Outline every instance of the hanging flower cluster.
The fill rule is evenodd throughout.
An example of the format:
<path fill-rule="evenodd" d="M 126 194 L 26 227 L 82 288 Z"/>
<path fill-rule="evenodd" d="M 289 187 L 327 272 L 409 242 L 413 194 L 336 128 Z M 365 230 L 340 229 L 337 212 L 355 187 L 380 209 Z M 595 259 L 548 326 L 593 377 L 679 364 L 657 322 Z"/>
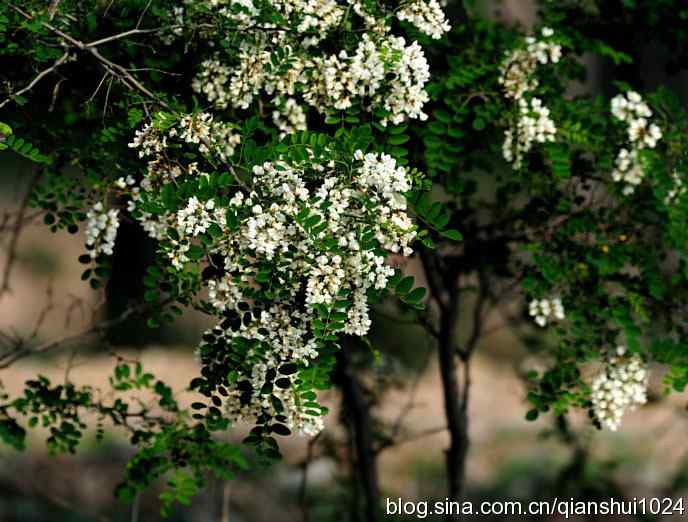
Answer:
<path fill-rule="evenodd" d="M 618 346 L 615 355 L 610 357 L 605 367 L 592 381 L 592 394 L 593 412 L 600 423 L 613 431 L 617 430 L 620 425 L 624 413 L 646 403 L 647 399 L 647 386 L 648 376 L 647 367 L 639 355 L 627 355 L 625 346 Z"/>
<path fill-rule="evenodd" d="M 310 434 L 317 433 L 323 424 L 320 417 L 307 413 L 315 405 L 300 407 L 295 389 L 298 374 L 279 370 L 285 365 L 295 364 L 305 367 L 318 355 L 318 343 L 314 333 L 322 323 L 323 310 L 335 309 L 343 333 L 360 336 L 366 334 L 371 324 L 366 295 L 369 288 L 383 289 L 395 271 L 385 263 L 385 256 L 378 248 L 410 254 L 409 244 L 415 236 L 415 227 L 405 212 L 405 201 L 401 194 L 410 188 L 405 172 L 391 157 L 358 152 L 353 177 L 346 183 L 337 175 L 334 165 L 267 163 L 253 168 L 257 190 L 244 197 L 235 197 L 233 208 L 238 220 L 235 231 L 225 230 L 226 240 L 220 241 L 216 252 L 224 262 L 223 275 L 208 282 L 210 304 L 220 313 L 243 320 L 218 326 L 208 332 L 200 349 L 201 360 L 210 362 L 218 342 L 231 346 L 241 346 L 248 342 L 254 346 L 237 367 L 236 386 L 230 388 L 224 405 L 230 418 L 256 423 L 264 415 L 275 417 L 283 414 L 286 427 Z M 246 305 L 259 285 L 271 284 L 276 279 L 282 297 L 267 308 Z M 315 187 L 309 188 L 308 177 L 320 178 Z M 261 392 L 267 385 L 273 398 Z M 216 225 L 223 228 L 225 220 L 218 219 Z M 270 276 L 266 275 L 266 266 L 273 266 Z"/>
<path fill-rule="evenodd" d="M 668 205 L 674 202 L 686 193 L 686 188 L 683 182 L 681 175 L 676 171 L 674 171 L 671 176 L 672 182 L 672 188 L 668 192 L 664 199 L 664 203 Z"/>
<path fill-rule="evenodd" d="M 90 258 L 94 259 L 101 255 L 112 255 L 114 248 L 117 232 L 119 225 L 119 210 L 115 209 L 106 210 L 102 202 L 98 201 L 87 213 L 86 236 L 86 245 Z"/>
<path fill-rule="evenodd" d="M 530 103 L 521 97 L 518 102 L 518 117 L 515 123 L 515 128 L 505 130 L 505 137 L 502 147 L 503 157 L 517 169 L 522 166 L 523 157 L 530 151 L 534 143 L 554 142 L 556 131 L 555 124 L 551 118 L 549 109 L 542 105 L 542 101 L 538 98 L 531 98 Z"/>
<path fill-rule="evenodd" d="M 415 0 L 404 4 L 397 14 L 399 20 L 406 21 L 417 27 L 422 32 L 430 36 L 434 39 L 438 39 L 450 30 L 450 25 L 446 19 L 441 6 L 437 0 L 431 0 L 427 1 L 419 0 Z"/>
<path fill-rule="evenodd" d="M 255 4 L 250 0 L 220 2 L 208 0 L 208 6 L 246 32 L 234 57 L 217 54 L 201 63 L 201 70 L 192 87 L 220 109 L 229 107 L 247 109 L 260 94 L 265 93 L 273 98 L 273 119 L 282 133 L 305 129 L 306 122 L 304 105 L 308 105 L 323 113 L 334 110 L 346 110 L 358 102 L 365 111 L 385 111 L 379 122 L 384 125 L 390 122 L 397 124 L 408 118 L 427 118 L 421 107 L 429 100 L 424 88 L 429 78 L 429 65 L 419 44 L 390 34 L 392 17 L 410 22 L 423 32 L 437 39 L 450 29 L 436 0 L 407 2 L 397 13 L 387 13 L 366 3 L 351 0 L 341 3 L 334 0 L 304 1 L 289 1 Z M 354 10 L 347 15 L 359 17 L 366 30 L 353 45 L 331 54 L 320 54 L 314 48 L 337 28 L 349 8 L 351 3 Z M 279 29 L 266 21 L 274 19 L 278 15 L 285 23 Z"/>
<path fill-rule="evenodd" d="M 563 320 L 565 317 L 564 309 L 560 298 L 558 297 L 549 300 L 549 299 L 534 300 L 529 303 L 529 315 L 534 318 L 535 322 L 541 327 L 545 327 L 549 321 L 556 320 Z"/>
<path fill-rule="evenodd" d="M 629 91 L 625 95 L 621 94 L 614 97 L 611 102 L 611 112 L 614 117 L 627 125 L 629 148 L 620 148 L 615 163 L 615 167 L 612 173 L 612 180 L 625 184 L 622 190 L 624 195 L 630 195 L 634 193 L 636 187 L 643 181 L 644 173 L 639 158 L 639 151 L 645 148 L 654 148 L 662 136 L 661 130 L 655 123 L 651 123 L 649 119 L 652 115 L 652 111 L 637 92 Z"/>
<path fill-rule="evenodd" d="M 273 123 L 280 132 L 280 139 L 289 134 L 307 129 L 307 123 L 306 114 L 302 106 L 293 98 L 288 98 L 282 103 L 278 97 L 272 100 L 279 109 L 273 110 Z"/>
<path fill-rule="evenodd" d="M 613 431 L 617 430 L 625 412 L 646 403 L 648 375 L 647 366 L 639 355 L 627 356 L 625 346 L 618 346 L 612 356 L 607 357 L 604 369 L 593 377 L 591 387 L 592 412 L 601 425 Z M 529 314 L 539 326 L 546 327 L 550 322 L 565 320 L 564 308 L 560 298 L 556 297 L 551 299 L 534 299 L 529 304 Z"/>
<path fill-rule="evenodd" d="M 542 28 L 540 40 L 530 36 L 525 39 L 526 47 L 514 50 L 507 57 L 501 67 L 499 82 L 503 87 L 505 96 L 516 102 L 518 109 L 518 114 L 512 127 L 506 130 L 502 149 L 503 157 L 517 169 L 521 167 L 525 156 L 532 148 L 534 143 L 543 143 L 555 141 L 556 127 L 551 117 L 549 109 L 545 107 L 540 99 L 529 95 L 538 85 L 536 74 L 538 66 L 558 62 L 561 56 L 561 46 L 550 40 L 553 35 L 552 28 Z"/>
<path fill-rule="evenodd" d="M 130 145 L 149 161 L 147 175 L 131 192 L 130 212 L 156 240 L 175 271 L 197 273 L 198 298 L 221 322 L 205 334 L 198 356 L 205 367 L 222 367 L 224 374 L 234 372 L 222 398 L 229 419 L 260 423 L 262 419 L 279 417 L 283 426 L 309 434 L 317 433 L 322 424 L 314 397 L 302 402 L 297 389 L 303 375 L 295 369 L 307 369 L 318 355 L 324 340 L 338 333 L 362 336 L 369 331 L 368 292 L 383 290 L 396 271 L 385 262 L 389 251 L 409 256 L 417 228 L 406 211 L 405 193 L 412 189 L 408 173 L 389 155 L 356 151 L 353 158 L 343 158 L 327 146 L 316 152 L 309 148 L 307 159 L 299 161 L 269 161 L 252 167 L 249 183 L 235 183 L 232 188 L 207 198 L 195 193 L 178 200 L 176 210 L 159 208 L 159 197 L 173 186 L 182 187 L 187 181 L 213 178 L 174 150 L 191 144 L 209 165 L 227 145 L 232 135 L 223 135 L 219 142 L 205 134 L 210 126 L 219 124 L 202 114 L 181 117 L 177 123 L 158 121 L 145 126 Z M 202 262 L 208 265 L 201 275 L 192 268 Z M 207 288 L 207 301 L 201 297 L 202 288 Z M 284 366 L 295 371 L 279 373 Z"/>
<path fill-rule="evenodd" d="M 418 229 L 407 212 L 406 194 L 412 189 L 411 174 L 390 155 L 363 151 L 373 139 L 361 126 L 345 139 L 306 132 L 310 108 L 329 119 L 370 112 L 378 125 L 398 124 L 409 118 L 426 119 L 423 107 L 430 98 L 424 88 L 430 77 L 428 64 L 421 46 L 391 32 L 397 21 L 409 23 L 435 39 L 450 29 L 437 0 L 411 0 L 394 12 L 374 3 L 355 0 L 279 0 L 271 3 L 248 0 L 188 0 L 171 15 L 181 23 L 220 27 L 229 35 L 221 45 L 207 33 L 211 51 L 192 83 L 193 90 L 204 95 L 214 111 L 186 114 L 158 113 L 137 131 L 130 145 L 147 164 L 142 179 L 116 179 L 111 189 L 127 200 L 127 211 L 157 243 L 159 268 L 148 280 L 151 301 L 165 292 L 177 302 L 195 307 L 217 318 L 217 325 L 205 332 L 196 354 L 203 370 L 190 386 L 212 400 L 208 412 L 233 422 L 241 420 L 255 424 L 253 435 L 298 431 L 312 436 L 320 430 L 325 409 L 317 403 L 316 390 L 327 388 L 339 334 L 364 336 L 370 329 L 369 300 L 382 293 L 398 271 L 387 263 L 390 252 L 410 256 Z M 112 253 L 112 226 L 102 207 L 94 208 L 93 250 Z M 241 129 L 219 118 L 220 111 L 252 109 L 255 103 L 257 117 Z"/>

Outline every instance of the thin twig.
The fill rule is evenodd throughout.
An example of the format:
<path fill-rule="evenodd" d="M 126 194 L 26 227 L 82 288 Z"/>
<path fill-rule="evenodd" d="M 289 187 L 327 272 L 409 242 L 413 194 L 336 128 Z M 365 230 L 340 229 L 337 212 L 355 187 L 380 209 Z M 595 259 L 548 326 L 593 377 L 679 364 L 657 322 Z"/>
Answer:
<path fill-rule="evenodd" d="M 131 513 L 131 522 L 138 522 L 139 518 L 140 506 L 140 500 L 141 492 L 137 492 L 137 493 L 132 504 Z"/>
<path fill-rule="evenodd" d="M 67 51 L 50 66 L 39 73 L 29 84 L 0 103 L 0 109 L 2 108 L 16 98 L 30 91 L 46 76 L 53 72 L 63 64 L 66 62 L 70 55 L 71 54 Z"/>
<path fill-rule="evenodd" d="M 137 30 L 139 28 L 142 22 L 144 17 L 148 10 L 153 0 L 149 0 L 142 12 L 139 18 L 136 27 Z"/>
<path fill-rule="evenodd" d="M 381 444 L 378 449 L 378 452 L 397 443 L 397 439 L 401 431 L 405 417 L 413 410 L 416 405 L 416 395 L 418 391 L 421 380 L 426 371 L 430 361 L 432 353 L 432 349 L 428 346 L 428 350 L 425 359 L 416 374 L 410 390 L 408 394 L 408 399 L 400 411 L 392 427 L 390 437 Z"/>
<path fill-rule="evenodd" d="M 48 342 L 32 348 L 22 343 L 10 352 L 0 356 L 0 369 L 7 368 L 19 360 L 29 356 L 53 351 L 63 346 L 73 344 L 82 341 L 90 336 L 102 334 L 114 326 L 124 323 L 132 317 L 150 306 L 146 303 L 142 304 L 125 310 L 122 314 L 115 318 L 97 323 L 80 333 L 67 336 L 57 340 Z"/>
<path fill-rule="evenodd" d="M 99 91 L 104 82 L 108 76 L 110 72 L 105 72 L 101 79 L 96 88 L 92 94 L 88 99 L 86 103 L 90 103 L 95 97 Z"/>
<path fill-rule="evenodd" d="M 106 71 L 110 72 L 114 76 L 118 78 L 125 86 L 132 90 L 138 91 L 147 97 L 164 107 L 170 109 L 169 105 L 154 94 L 143 85 L 124 67 L 104 57 L 98 50 L 96 45 L 99 41 L 102 43 L 123 37 L 122 33 L 105 38 L 95 42 L 85 43 L 60 30 L 51 24 L 46 22 L 41 22 L 41 25 L 64 39 L 73 46 L 78 49 L 89 53 L 97 59 Z M 28 20 L 34 20 L 32 16 L 6 0 L 3 1 L 13 10 Z M 139 31 L 151 32 L 153 30 L 137 30 Z"/>
<path fill-rule="evenodd" d="M 85 44 L 85 48 L 89 48 L 96 47 L 103 44 L 112 42 L 130 36 L 142 34 L 149 34 L 159 32 L 167 28 L 159 27 L 160 28 L 142 29 L 133 29 L 97 40 Z"/>
<path fill-rule="evenodd" d="M 10 223 L 10 216 L 13 214 L 18 214 L 18 212 L 14 213 L 4 213 L 2 222 L 0 225 L 0 234 L 7 232 L 11 232 L 18 226 L 22 227 L 30 224 L 30 223 L 45 212 L 42 211 L 37 211 L 29 214 L 23 213 L 21 217 L 17 217 Z"/>
<path fill-rule="evenodd" d="M 415 441 L 425 437 L 430 436 L 447 431 L 448 428 L 445 426 L 440 426 L 433 428 L 429 428 L 410 435 L 406 437 L 395 440 L 393 444 L 389 444 L 382 446 L 380 446 L 379 451 L 382 451 L 390 448 L 399 446 L 406 443 Z"/>
<path fill-rule="evenodd" d="M 51 101 L 51 103 L 49 107 L 48 112 L 51 113 L 54 111 L 58 96 L 61 84 L 66 80 L 66 78 L 62 78 L 54 85 Z"/>

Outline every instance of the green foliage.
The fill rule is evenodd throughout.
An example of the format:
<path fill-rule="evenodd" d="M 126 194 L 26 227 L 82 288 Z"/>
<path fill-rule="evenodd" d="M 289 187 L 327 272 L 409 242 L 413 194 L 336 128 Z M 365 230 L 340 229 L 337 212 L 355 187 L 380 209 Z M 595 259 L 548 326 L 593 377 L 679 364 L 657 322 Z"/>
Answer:
<path fill-rule="evenodd" d="M 522 168 L 514 170 L 502 160 L 501 146 L 514 109 L 498 80 L 503 59 L 522 44 L 521 35 L 500 25 L 475 19 L 455 29 L 435 50 L 435 75 L 429 89 L 434 103 L 427 124 L 412 124 L 411 131 L 422 145 L 409 155 L 422 161 L 433 180 L 433 194 L 440 194 L 449 217 L 423 195 L 420 217 L 434 214 L 459 225 L 466 250 L 455 265 L 439 262 L 445 277 L 477 273 L 506 282 L 520 280 L 527 300 L 561 296 L 567 316 L 549 341 L 555 362 L 547 372 L 530 375 L 528 400 L 534 406 L 525 417 L 534 421 L 542 412 L 566 413 L 573 407 L 589 408 L 592 423 L 597 423 L 590 400 L 589 381 L 581 376 L 609 360 L 609 354 L 619 343 L 647 361 L 660 361 L 672 367 L 664 379 L 668 389 L 682 390 L 685 385 L 685 359 L 677 356 L 688 343 L 688 332 L 676 313 L 686 301 L 685 256 L 688 240 L 685 234 L 685 198 L 681 183 L 685 183 L 686 113 L 674 94 L 665 88 L 643 94 L 662 133 L 661 143 L 638 154 L 644 180 L 632 194 L 625 194 L 611 176 L 619 149 L 627 145 L 626 129 L 611 115 L 610 100 L 600 96 L 564 95 L 571 82 L 585 80 L 585 71 L 578 59 L 582 53 L 591 53 L 607 61 L 612 77 L 632 80 L 615 82 L 613 94 L 641 88 L 642 82 L 628 73 L 637 58 L 639 45 L 625 37 L 629 34 L 649 34 L 672 49 L 685 28 L 669 31 L 672 1 L 620 9 L 603 2 L 573 3 L 542 3 L 541 24 L 550 28 L 565 54 L 561 60 L 537 71 L 536 96 L 549 108 L 557 129 L 554 142 L 538 145 L 529 152 Z M 668 67 L 686 67 L 685 53 L 670 57 Z M 439 243 L 440 251 L 450 248 Z"/>
<path fill-rule="evenodd" d="M 162 476 L 168 486 L 161 497 L 164 514 L 177 502 L 188 503 L 212 474 L 226 480 L 249 466 L 240 446 L 219 442 L 216 434 L 232 427 L 223 405 L 233 393 L 244 407 L 255 395 L 266 405 L 244 443 L 255 455 L 254 467 L 279 458 L 279 437 L 291 434 L 284 393 L 310 418 L 328 414 L 317 393 L 330 387 L 340 341 L 355 298 L 351 288 L 341 287 L 330 302 L 303 303 L 303 310 L 314 315 L 307 332 L 317 354 L 308 365 L 284 359 L 256 390 L 248 375 L 271 354 L 271 343 L 240 334 L 300 282 L 281 275 L 287 254 L 260 261 L 248 282 L 223 265 L 223 226 L 236 233 L 250 217 L 247 210 L 229 203 L 238 193 L 247 198 L 263 189 L 254 182 L 253 168 L 270 161 L 281 171 L 292 165 L 302 169 L 309 190 L 320 185 L 323 176 L 312 165 L 328 165 L 350 184 L 356 176 L 355 151 L 386 153 L 406 168 L 412 187 L 402 198 L 416 220 L 415 237 L 446 281 L 489 279 L 495 290 L 484 298 L 497 302 L 501 288 L 520 289 L 525 301 L 560 296 L 567 318 L 554 326 L 544 344 L 552 364 L 546 371 L 527 375 L 528 421 L 584 407 L 596 425 L 586 370 L 607 363 L 615 346 L 623 343 L 631 354 L 669 366 L 663 381 L 667 390 L 683 391 L 688 381 L 688 332 L 683 315 L 688 299 L 688 193 L 688 120 L 678 97 L 666 88 L 642 93 L 663 136 L 660 142 L 637 153 L 642 180 L 630 194 L 611 177 L 619 150 L 628 145 L 628 130 L 610 114 L 609 95 L 644 89 L 636 64 L 644 39 L 667 47 L 667 71 L 686 69 L 687 9 L 678 1 L 643 2 L 541 2 L 538 26 L 550 27 L 565 56 L 537 72 L 532 93 L 546 105 L 556 126 L 555 141 L 534 144 L 517 170 L 501 158 L 505 133 L 519 117 L 518 106 L 505 96 L 500 78 L 505 56 L 525 46 L 524 31 L 469 14 L 446 38 L 426 45 L 432 72 L 426 120 L 391 124 L 392 111 L 362 95 L 353 96 L 346 110 L 324 107 L 305 113 L 308 130 L 283 133 L 275 125 L 272 112 L 286 107 L 285 96 L 255 94 L 255 104 L 217 109 L 239 141 L 233 154 L 212 156 L 171 135 L 185 115 L 201 115 L 207 102 L 190 89 L 200 61 L 209 56 L 235 61 L 243 44 L 259 38 L 202 2 L 187 3 L 181 28 L 173 10 L 179 2 L 134 0 L 110 4 L 64 0 L 52 16 L 45 1 L 0 5 L 1 98 L 8 101 L 0 127 L 0 148 L 33 162 L 40 176 L 29 201 L 52 231 L 77 232 L 95 201 L 104 202 L 130 220 L 146 215 L 151 221 L 184 208 L 191 197 L 227 210 L 221 227 L 215 222 L 189 242 L 180 270 L 172 267 L 168 253 L 185 240 L 173 226 L 162 227 L 155 245 L 156 259 L 145 271 L 143 296 L 150 328 L 174 321 L 186 307 L 218 315 L 202 292 L 210 279 L 225 278 L 244 293 L 236 308 L 222 312 L 220 326 L 205 333 L 197 352 L 203 369 L 187 388 L 198 395 L 187 411 L 175 398 L 174 389 L 131 361 L 117 360 L 109 385 L 115 395 L 142 391 L 156 397 L 152 409 L 134 409 L 124 395 L 103 404 L 93 388 L 53 384 L 41 376 L 27 382 L 23 394 L 0 403 L 0 439 L 12 447 L 23 450 L 27 428 L 46 427 L 50 452 L 75 452 L 87 427 L 85 411 L 126 430 L 138 452 L 128 465 L 117 497 L 128 501 Z M 320 253 L 342 254 L 338 235 L 327 230 L 327 203 L 312 198 L 289 220 Z M 397 269 L 385 288 L 369 289 L 365 297 L 371 305 L 393 296 L 407 310 L 423 310 L 427 291 Z M 146 124 L 169 140 L 168 155 L 181 171 L 153 168 L 128 145 Z M 605 96 L 570 89 L 585 78 L 584 52 L 603 61 L 616 82 L 605 86 Z M 341 48 L 353 53 L 360 29 L 348 10 L 337 29 L 315 47 L 318 52 Z M 105 286 L 114 268 L 108 256 L 82 254 L 83 280 L 96 290 Z M 387 254 L 374 228 L 364 221 L 355 231 L 361 249 L 381 257 Z M 288 46 L 275 46 L 269 50 L 266 72 L 290 71 L 295 59 Z M 126 177 L 138 184 L 152 173 L 172 177 L 126 207 L 134 193 Z M 266 1 L 260 23 L 281 26 L 284 17 Z M 391 18 L 386 2 L 364 2 Z M 66 48 L 71 59 L 51 70 Z M 149 28 L 126 37 L 117 35 L 134 27 Z M 371 214 L 376 205 L 365 200 L 360 206 Z M 294 96 L 304 96 L 303 85 L 296 83 Z M 16 92 L 35 81 L 32 89 L 17 97 Z M 387 69 L 400 57 L 391 55 L 384 65 Z M 107 44 L 84 45 L 107 38 Z"/>

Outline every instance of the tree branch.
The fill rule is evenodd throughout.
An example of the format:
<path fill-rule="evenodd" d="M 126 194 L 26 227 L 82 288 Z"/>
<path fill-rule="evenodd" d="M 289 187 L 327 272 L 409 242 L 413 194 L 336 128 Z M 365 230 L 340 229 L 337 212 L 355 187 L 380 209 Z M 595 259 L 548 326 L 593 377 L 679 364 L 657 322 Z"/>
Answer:
<path fill-rule="evenodd" d="M 53 72 L 68 60 L 70 53 L 67 51 L 50 66 L 39 73 L 29 84 L 0 103 L 0 109 L 17 97 L 21 96 L 32 89 L 46 76 Z"/>
<path fill-rule="evenodd" d="M 111 61 L 103 56 L 97 49 L 97 45 L 119 39 L 124 37 L 125 33 L 136 34 L 154 32 L 151 30 L 145 30 L 135 29 L 136 33 L 129 31 L 115 35 L 90 43 L 85 43 L 73 37 L 57 28 L 51 24 L 46 22 L 41 22 L 41 25 L 64 39 L 70 44 L 78 49 L 89 53 L 98 60 L 103 68 L 111 74 L 116 77 L 125 85 L 132 90 L 137 91 L 164 107 L 170 109 L 169 105 L 145 87 L 124 67 Z M 3 1 L 13 10 L 28 20 L 33 20 L 32 16 L 6 0 Z"/>
<path fill-rule="evenodd" d="M 33 355 L 40 354 L 52 351 L 64 346 L 76 343 L 82 341 L 86 338 L 95 335 L 102 334 L 112 327 L 123 323 L 135 315 L 143 311 L 150 306 L 147 302 L 128 309 L 120 315 L 112 319 L 97 323 L 82 332 L 45 343 L 33 348 L 20 344 L 13 350 L 0 356 L 0 369 L 5 369 L 19 360 Z"/>

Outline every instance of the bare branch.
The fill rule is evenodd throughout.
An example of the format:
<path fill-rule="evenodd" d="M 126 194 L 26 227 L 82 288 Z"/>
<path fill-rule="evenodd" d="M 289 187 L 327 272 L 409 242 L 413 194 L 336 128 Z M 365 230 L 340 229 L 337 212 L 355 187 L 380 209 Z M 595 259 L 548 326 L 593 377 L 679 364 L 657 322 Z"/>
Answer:
<path fill-rule="evenodd" d="M 137 29 L 139 28 L 152 2 L 152 0 L 148 0 L 148 1 L 145 7 L 140 15 L 137 23 L 136 28 Z"/>
<path fill-rule="evenodd" d="M 71 345 L 82 341 L 91 336 L 102 334 L 112 327 L 123 323 L 137 314 L 148 308 L 149 304 L 145 303 L 125 310 L 122 314 L 115 318 L 97 323 L 80 333 L 64 337 L 57 340 L 48 342 L 32 348 L 22 343 L 10 352 L 0 356 L 0 369 L 7 368 L 19 360 L 34 355 L 54 351 L 66 345 Z"/>
<path fill-rule="evenodd" d="M 101 43 L 109 42 L 124 37 L 125 32 L 95 42 L 85 43 L 73 37 L 57 28 L 51 24 L 43 21 L 41 25 L 64 39 L 70 44 L 78 49 L 89 53 L 96 58 L 104 69 L 117 78 L 126 86 L 130 89 L 139 92 L 169 110 L 169 105 L 158 97 L 144 86 L 124 67 L 111 61 L 103 56 L 98 50 L 96 46 Z M 5 0 L 5 3 L 13 10 L 28 20 L 33 20 L 32 16 L 24 11 L 20 8 Z M 144 32 L 148 33 L 161 30 L 160 29 L 150 30 L 144 30 L 134 29 L 138 32 Z M 138 34 L 129 32 L 131 34 Z"/>
<path fill-rule="evenodd" d="M 30 224 L 35 219 L 44 213 L 42 210 L 27 214 L 24 211 L 20 217 L 18 212 L 4 212 L 2 218 L 0 221 L 0 234 L 14 231 L 16 226 L 23 227 Z"/>
<path fill-rule="evenodd" d="M 447 431 L 448 428 L 445 426 L 438 426 L 438 427 L 426 429 L 409 435 L 409 436 L 396 440 L 391 443 L 383 445 L 379 447 L 378 451 L 382 451 L 390 448 L 399 446 L 406 443 L 415 441 L 425 437 L 430 436 Z"/>
<path fill-rule="evenodd" d="M 143 34 L 149 34 L 159 32 L 168 28 L 164 27 L 157 27 L 159 28 L 143 29 L 133 29 L 117 34 L 110 36 L 91 42 L 85 44 L 85 47 L 88 48 L 97 47 L 97 46 L 131 36 Z M 169 27 L 173 28 L 174 26 Z"/>
<path fill-rule="evenodd" d="M 0 109 L 2 108 L 16 98 L 30 91 L 46 76 L 53 72 L 68 60 L 70 56 L 69 52 L 67 51 L 50 66 L 39 73 L 29 84 L 0 103 Z"/>

